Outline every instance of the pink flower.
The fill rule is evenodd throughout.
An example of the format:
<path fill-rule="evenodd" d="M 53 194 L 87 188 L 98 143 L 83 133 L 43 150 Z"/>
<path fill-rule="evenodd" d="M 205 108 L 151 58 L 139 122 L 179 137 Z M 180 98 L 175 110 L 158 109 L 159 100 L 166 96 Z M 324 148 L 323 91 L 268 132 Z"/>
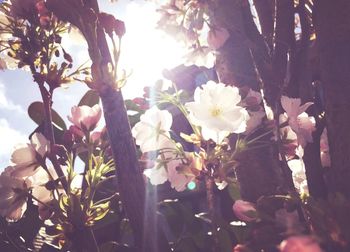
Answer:
<path fill-rule="evenodd" d="M 18 221 L 23 215 L 27 207 L 27 198 L 30 191 L 38 199 L 43 202 L 47 202 L 50 198 L 52 192 L 45 188 L 45 183 L 49 181 L 48 173 L 41 167 L 37 168 L 34 173 L 30 176 L 26 177 L 15 177 L 14 175 L 17 168 L 15 167 L 7 167 L 4 172 L 0 176 L 0 215 L 4 217 L 9 221 Z"/>
<path fill-rule="evenodd" d="M 246 129 L 244 133 L 248 134 L 255 130 L 256 128 L 260 126 L 262 122 L 264 117 L 266 117 L 266 114 L 264 109 L 261 105 L 262 101 L 262 97 L 260 92 L 255 91 L 251 89 L 249 89 L 247 94 L 243 100 L 242 101 L 242 106 L 246 108 L 249 114 L 249 120 L 247 121 L 247 125 Z"/>
<path fill-rule="evenodd" d="M 224 28 L 214 28 L 216 29 L 212 29 L 208 32 L 207 41 L 207 42 L 210 48 L 216 50 L 222 47 L 230 36 L 229 32 Z"/>
<path fill-rule="evenodd" d="M 72 116 L 68 116 L 68 120 L 74 124 L 76 126 L 84 131 L 86 130 L 88 131 L 92 131 L 96 126 L 101 117 L 102 112 L 100 106 L 97 104 L 92 107 L 86 106 L 85 105 L 81 106 L 76 106 L 72 107 L 71 112 Z"/>
<path fill-rule="evenodd" d="M 10 175 L 6 172 L 3 172 L 0 176 L 0 215 L 4 217 L 9 221 L 18 221 L 23 215 L 27 207 L 27 198 L 30 186 L 25 179 L 21 178 L 17 178 Z"/>
<path fill-rule="evenodd" d="M 312 133 L 315 129 L 315 121 L 314 117 L 309 117 L 305 111 L 313 104 L 310 102 L 301 105 L 301 99 L 297 98 L 290 98 L 282 95 L 281 100 L 281 104 L 286 113 L 280 115 L 280 123 L 283 123 L 287 121 L 289 125 L 296 134 L 298 138 L 298 142 L 302 147 L 306 147 L 307 142 L 311 142 L 313 141 L 312 137 Z"/>
<path fill-rule="evenodd" d="M 172 188 L 173 188 L 177 191 L 180 192 L 185 190 L 188 183 L 194 179 L 178 172 L 176 169 L 177 166 L 182 164 L 179 162 L 172 161 L 176 164 L 171 164 L 171 162 L 168 166 L 168 179 L 170 183 Z"/>
<path fill-rule="evenodd" d="M 241 200 L 236 200 L 233 205 L 233 210 L 237 218 L 243 221 L 250 222 L 256 220 L 257 216 L 257 212 L 254 204 L 253 203 Z"/>
<path fill-rule="evenodd" d="M 11 170 L 11 176 L 20 177 L 26 177 L 30 176 L 34 174 L 36 169 L 40 166 L 41 161 L 39 157 L 44 158 L 49 151 L 50 150 L 50 146 L 49 142 L 43 135 L 39 133 L 35 133 L 31 138 L 30 143 L 17 145 L 11 156 L 11 169 L 7 169 L 9 173 Z"/>
<path fill-rule="evenodd" d="M 252 252 L 249 248 L 244 245 L 240 244 L 238 244 L 233 248 L 233 252 Z"/>
<path fill-rule="evenodd" d="M 174 148 L 174 152 L 167 152 L 163 154 L 158 156 L 153 168 L 144 170 L 144 174 L 150 179 L 151 184 L 156 185 L 162 184 L 169 180 L 171 187 L 180 192 L 185 190 L 188 183 L 192 181 L 199 173 L 202 167 L 202 159 L 196 156 L 192 153 L 185 152 L 186 157 L 181 158 L 175 154 L 176 150 Z M 172 147 L 175 147 L 174 143 Z M 171 148 L 171 145 L 168 146 Z"/>
<path fill-rule="evenodd" d="M 75 142 L 81 141 L 84 136 L 84 134 L 82 130 L 76 126 L 75 125 L 71 125 L 69 128 L 69 132 L 71 133 L 73 138 Z"/>
<path fill-rule="evenodd" d="M 281 242 L 280 247 L 280 251 L 283 252 L 321 252 L 323 251 L 320 247 L 318 243 L 310 236 L 293 236 Z"/>
<path fill-rule="evenodd" d="M 102 135 L 102 131 L 96 131 L 92 133 L 90 137 L 91 138 L 91 142 L 95 143 L 99 143 L 100 140 Z"/>

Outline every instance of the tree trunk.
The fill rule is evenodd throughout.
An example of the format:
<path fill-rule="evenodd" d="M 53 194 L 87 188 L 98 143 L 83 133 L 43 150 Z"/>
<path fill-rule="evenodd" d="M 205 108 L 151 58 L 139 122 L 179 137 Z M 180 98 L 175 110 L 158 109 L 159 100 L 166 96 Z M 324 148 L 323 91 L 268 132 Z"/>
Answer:
<path fill-rule="evenodd" d="M 103 28 L 98 21 L 99 8 L 97 0 L 51 0 L 47 2 L 48 8 L 53 11 L 56 16 L 62 20 L 77 26 L 83 34 L 89 46 L 89 54 L 93 63 L 91 68 L 94 85 L 94 88 L 98 90 L 102 101 L 104 114 L 106 125 L 114 160 L 120 195 L 135 238 L 135 243 L 139 251 L 155 252 L 160 251 L 164 252 L 171 251 L 168 242 L 158 224 L 157 220 L 156 201 L 151 201 L 147 198 L 145 184 L 142 172 L 139 166 L 135 144 L 132 136 L 129 122 L 122 94 L 120 90 L 115 88 L 114 80 L 105 71 L 112 62 L 110 53 Z"/>
<path fill-rule="evenodd" d="M 327 176 L 327 182 L 331 192 L 340 192 L 350 198 L 350 135 L 349 131 L 350 127 L 350 70 L 350 2 L 347 0 L 334 0 L 332 1 L 324 0 L 315 1 L 314 16 L 319 54 L 321 67 L 321 77 L 325 95 L 326 122 L 328 131 L 331 161 L 331 167 Z"/>
<path fill-rule="evenodd" d="M 216 24 L 227 29 L 230 33 L 230 37 L 223 47 L 219 49 L 219 53 L 217 57 L 216 68 L 220 82 L 238 87 L 247 86 L 254 90 L 259 90 L 259 84 L 254 64 L 249 46 L 252 46 L 246 34 L 244 27 L 243 8 L 250 8 L 245 4 L 241 5 L 240 1 L 221 0 L 217 4 L 214 14 Z M 264 195 L 271 195 L 276 193 L 279 184 L 278 167 L 272 151 L 272 147 L 266 147 L 253 150 L 248 150 L 240 154 L 238 158 L 239 165 L 235 168 L 240 187 L 242 199 L 254 202 L 260 197 Z"/>

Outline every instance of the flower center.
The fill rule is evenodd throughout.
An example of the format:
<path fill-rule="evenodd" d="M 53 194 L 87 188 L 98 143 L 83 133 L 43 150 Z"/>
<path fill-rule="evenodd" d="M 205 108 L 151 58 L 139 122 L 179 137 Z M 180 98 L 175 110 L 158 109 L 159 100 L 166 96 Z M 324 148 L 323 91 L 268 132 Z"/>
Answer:
<path fill-rule="evenodd" d="M 213 110 L 212 108 L 211 115 L 214 117 L 218 117 L 221 113 L 221 109 L 219 108 L 214 108 Z"/>

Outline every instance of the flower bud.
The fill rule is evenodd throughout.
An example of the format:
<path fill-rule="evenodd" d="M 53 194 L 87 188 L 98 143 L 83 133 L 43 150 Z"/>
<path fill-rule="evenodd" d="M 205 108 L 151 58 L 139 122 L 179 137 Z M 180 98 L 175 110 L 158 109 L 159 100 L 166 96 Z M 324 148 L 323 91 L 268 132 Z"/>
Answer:
<path fill-rule="evenodd" d="M 243 221 L 249 222 L 254 221 L 257 217 L 257 212 L 255 207 L 254 204 L 246 201 L 240 200 L 236 200 L 233 205 L 233 210 L 237 218 Z"/>

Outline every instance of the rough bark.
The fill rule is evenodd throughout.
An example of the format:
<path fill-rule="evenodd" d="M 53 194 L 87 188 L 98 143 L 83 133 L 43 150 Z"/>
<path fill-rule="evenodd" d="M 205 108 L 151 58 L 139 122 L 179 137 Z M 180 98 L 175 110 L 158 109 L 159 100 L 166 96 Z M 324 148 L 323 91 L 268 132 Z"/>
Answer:
<path fill-rule="evenodd" d="M 99 11 L 97 0 L 51 0 L 47 2 L 48 8 L 54 11 L 55 15 L 62 20 L 77 26 L 81 31 L 87 41 L 89 48 L 89 54 L 93 63 L 92 66 L 93 88 L 98 90 L 101 98 L 106 125 L 114 160 L 120 195 L 128 218 L 129 218 L 135 239 L 135 244 L 139 251 L 170 251 L 169 245 L 161 230 L 158 226 L 156 208 L 157 206 L 156 201 L 149 201 L 146 194 L 145 182 L 138 161 L 135 144 L 132 136 L 129 122 L 122 94 L 120 90 L 115 88 L 114 80 L 109 75 L 106 70 L 109 63 L 111 63 L 111 57 L 103 28 L 100 25 L 97 18 Z"/>
<path fill-rule="evenodd" d="M 276 104 L 277 100 L 279 100 L 279 96 L 284 87 L 284 83 L 288 83 L 290 77 L 288 71 L 288 54 L 295 44 L 294 31 L 294 4 L 293 0 L 276 0 L 276 15 L 274 41 L 274 47 L 272 59 L 273 68 L 274 76 L 274 84 L 272 88 L 269 93 L 270 98 L 272 104 Z"/>
<path fill-rule="evenodd" d="M 297 42 L 294 59 L 292 66 L 291 80 L 287 89 L 292 96 L 300 97 L 303 103 L 311 101 L 311 102 L 315 102 L 314 97 L 314 88 L 312 85 L 312 73 L 309 59 L 310 47 L 311 43 L 310 41 L 311 25 L 307 16 L 307 11 L 305 5 L 305 0 L 300 0 L 297 10 L 300 18 L 302 33 L 301 40 Z M 322 120 L 316 120 L 316 126 L 317 130 L 313 133 L 313 142 L 307 145 L 304 150 L 304 160 L 309 191 L 310 195 L 316 198 L 325 198 L 327 194 L 327 188 L 324 180 L 320 156 L 320 138 L 324 126 Z M 308 110 L 309 114 L 317 118 L 320 112 L 318 108 L 314 105 Z"/>
<path fill-rule="evenodd" d="M 259 22 L 261 27 L 261 31 L 264 38 L 267 42 L 271 50 L 272 50 L 272 45 L 274 29 L 274 4 L 271 3 L 271 0 L 254 0 L 254 5 L 258 14 Z"/>
<path fill-rule="evenodd" d="M 326 106 L 326 122 L 328 131 L 331 161 L 331 167 L 329 171 L 327 180 L 329 188 L 331 192 L 340 192 L 350 198 L 350 136 L 349 132 L 350 126 L 350 114 L 349 110 L 350 106 L 350 18 L 350 2 L 346 0 L 336 0 L 332 1 L 322 0 L 315 1 L 314 16 L 319 54 L 321 67 L 321 76 L 324 89 Z"/>

